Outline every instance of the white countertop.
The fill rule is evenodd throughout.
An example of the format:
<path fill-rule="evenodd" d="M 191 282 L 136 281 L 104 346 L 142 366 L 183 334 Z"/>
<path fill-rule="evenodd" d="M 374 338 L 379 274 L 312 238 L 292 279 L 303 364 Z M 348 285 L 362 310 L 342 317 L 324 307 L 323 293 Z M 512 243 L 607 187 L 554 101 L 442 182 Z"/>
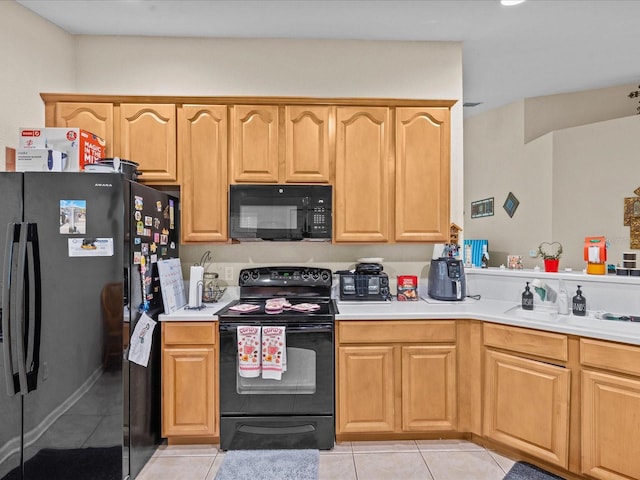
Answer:
<path fill-rule="evenodd" d="M 462 302 L 436 302 L 430 299 L 421 299 L 417 301 L 392 301 L 385 304 L 368 304 L 364 302 L 360 305 L 337 303 L 339 312 L 335 320 L 396 320 L 419 319 L 474 319 L 509 325 L 536 329 L 640 345 L 640 323 L 623 322 L 597 319 L 593 315 L 582 317 L 571 315 L 557 315 L 553 318 L 547 315 L 547 309 L 540 309 L 530 312 L 504 313 L 518 306 L 517 302 L 487 299 L 476 300 L 468 299 Z"/>
<path fill-rule="evenodd" d="M 471 319 L 567 334 L 640 345 L 640 323 L 622 322 L 598 319 L 591 315 L 587 317 L 580 317 L 570 314 L 551 317 L 546 314 L 546 310 L 538 308 L 531 312 L 513 311 L 506 313 L 519 305 L 515 302 L 489 299 L 474 300 L 469 298 L 461 302 L 442 302 L 422 297 L 419 301 L 361 302 L 344 302 L 336 301 L 339 313 L 334 318 L 339 321 L 348 320 L 400 320 Z M 238 289 L 229 288 L 219 302 L 206 304 L 203 310 L 190 310 L 182 308 L 171 314 L 159 314 L 159 321 L 218 321 L 217 312 L 238 298 Z"/>

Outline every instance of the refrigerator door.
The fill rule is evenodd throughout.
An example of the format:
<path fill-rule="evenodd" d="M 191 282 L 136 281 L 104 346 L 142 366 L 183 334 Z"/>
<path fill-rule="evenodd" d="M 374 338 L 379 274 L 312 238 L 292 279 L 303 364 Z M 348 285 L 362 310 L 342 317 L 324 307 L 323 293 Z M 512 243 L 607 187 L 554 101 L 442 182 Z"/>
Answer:
<path fill-rule="evenodd" d="M 12 377 L 15 369 L 12 364 L 16 360 L 13 354 L 9 357 L 10 352 L 9 348 L 11 343 L 15 344 L 15 338 L 12 343 L 9 328 L 9 317 L 6 306 L 0 306 L 0 473 L 0 479 L 4 479 L 10 473 L 20 469 L 20 453 L 22 433 L 21 426 L 22 413 L 21 404 L 21 395 L 9 394 L 8 390 L 14 391 L 15 387 Z M 23 177 L 21 173 L 14 173 L 0 172 L 0 230 L 0 272 L 11 266 L 5 264 L 4 257 L 6 249 L 8 223 L 22 222 L 22 185 Z M 9 298 L 8 286 L 5 274 L 0 278 L 0 295 L 2 295 L 2 305 L 8 304 Z M 10 384 L 14 388 L 9 389 Z"/>
<path fill-rule="evenodd" d="M 123 384 L 121 352 L 113 358 L 104 354 L 114 345 L 122 352 L 124 202 L 124 176 L 117 174 L 51 173 L 24 173 L 24 220 L 37 224 L 40 247 L 42 286 L 42 325 L 37 388 L 24 397 L 24 468 L 26 480 L 58 479 L 55 465 L 64 465 L 64 478 L 70 480 L 93 478 L 100 471 L 100 479 L 121 480 L 129 472 L 123 458 Z M 119 323 L 114 333 L 112 326 L 114 316 L 111 312 L 115 312 L 115 321 Z"/>
<path fill-rule="evenodd" d="M 157 264 L 157 260 L 178 257 L 179 235 L 179 210 L 178 199 L 152 188 L 130 181 L 131 209 L 129 213 L 130 243 L 130 264 L 128 268 L 129 287 L 128 296 L 130 303 L 132 333 L 143 309 L 155 321 L 163 309 Z M 125 405 L 129 406 L 128 442 L 130 446 L 130 468 L 131 478 L 135 478 L 156 450 L 161 441 L 161 367 L 160 328 L 158 324 L 153 332 L 150 358 L 146 367 L 130 362 L 126 371 L 129 375 L 129 401 L 125 400 Z"/>

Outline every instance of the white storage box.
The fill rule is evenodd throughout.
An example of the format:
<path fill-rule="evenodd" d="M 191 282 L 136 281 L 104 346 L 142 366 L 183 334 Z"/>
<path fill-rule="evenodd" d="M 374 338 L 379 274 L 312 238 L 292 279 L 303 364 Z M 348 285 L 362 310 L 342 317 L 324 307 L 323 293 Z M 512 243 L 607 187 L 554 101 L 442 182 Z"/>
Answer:
<path fill-rule="evenodd" d="M 94 163 L 105 155 L 105 140 L 90 132 L 77 128 L 59 128 L 49 127 L 47 128 L 21 128 L 19 134 L 19 150 L 32 149 L 53 149 L 67 154 L 68 158 L 63 171 L 83 171 L 85 165 Z"/>
<path fill-rule="evenodd" d="M 64 171 L 68 159 L 67 154 L 62 152 L 51 149 L 22 149 L 16 151 L 15 171 L 52 171 L 59 172 Z"/>

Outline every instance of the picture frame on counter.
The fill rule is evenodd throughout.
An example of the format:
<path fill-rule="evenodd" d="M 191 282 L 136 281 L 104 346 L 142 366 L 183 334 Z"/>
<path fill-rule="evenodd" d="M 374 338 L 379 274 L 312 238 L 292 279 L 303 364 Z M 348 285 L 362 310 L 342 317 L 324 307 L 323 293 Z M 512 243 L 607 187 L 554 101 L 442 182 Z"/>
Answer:
<path fill-rule="evenodd" d="M 480 200 L 471 202 L 471 218 L 478 218 L 490 216 L 494 216 L 494 197 L 484 199 Z"/>

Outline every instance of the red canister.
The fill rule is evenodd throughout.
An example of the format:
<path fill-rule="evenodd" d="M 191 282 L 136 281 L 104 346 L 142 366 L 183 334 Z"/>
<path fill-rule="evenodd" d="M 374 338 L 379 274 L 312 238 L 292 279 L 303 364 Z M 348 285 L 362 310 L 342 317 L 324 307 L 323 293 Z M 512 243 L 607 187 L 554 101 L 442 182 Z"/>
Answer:
<path fill-rule="evenodd" d="M 418 276 L 408 275 L 397 276 L 397 301 L 418 301 L 417 284 L 418 280 L 417 277 Z"/>

